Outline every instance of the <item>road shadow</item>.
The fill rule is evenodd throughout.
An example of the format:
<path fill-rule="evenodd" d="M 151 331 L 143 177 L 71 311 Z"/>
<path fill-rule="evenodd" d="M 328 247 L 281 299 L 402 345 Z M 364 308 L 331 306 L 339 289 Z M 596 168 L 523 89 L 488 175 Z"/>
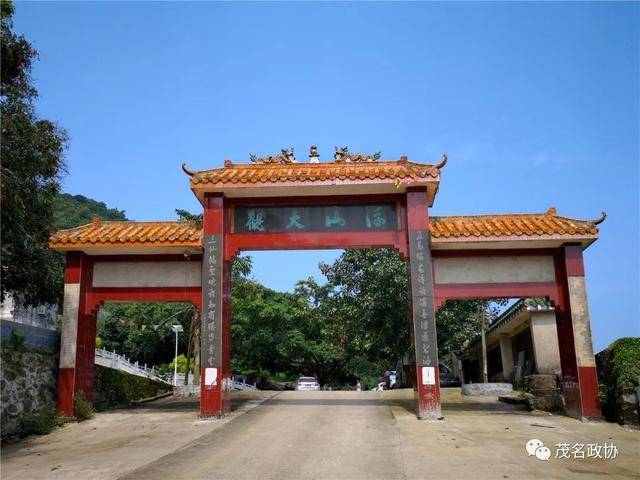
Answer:
<path fill-rule="evenodd" d="M 445 417 L 447 412 L 489 413 L 500 414 L 529 413 L 525 406 L 517 405 L 512 405 L 501 402 L 496 399 L 489 399 L 485 398 L 481 399 L 463 399 L 449 400 L 445 397 L 441 402 L 443 414 Z M 400 398 L 396 399 L 386 399 L 387 405 L 403 408 L 407 413 L 415 414 L 415 404 L 413 399 L 405 398 Z"/>
<path fill-rule="evenodd" d="M 415 408 L 412 390 L 406 389 L 402 391 L 393 391 L 378 393 L 363 392 L 354 396 L 340 395 L 348 392 L 315 392 L 310 397 L 309 393 L 298 396 L 296 392 L 291 392 L 287 395 L 278 395 L 268 398 L 273 392 L 256 392 L 251 395 L 243 395 L 231 396 L 231 412 L 236 411 L 246 402 L 268 399 L 265 405 L 274 406 L 304 406 L 351 407 L 355 406 L 368 407 L 398 407 L 411 414 L 415 414 Z M 484 397 L 469 397 L 461 396 L 457 391 L 448 391 L 444 388 L 441 393 L 443 415 L 449 412 L 459 412 L 500 414 L 529 413 L 525 406 L 505 404 L 495 399 Z M 127 407 L 121 407 L 103 412 L 107 413 L 122 410 L 144 413 L 153 412 L 189 412 L 198 413 L 200 408 L 200 399 L 196 397 L 187 397 L 177 398 L 169 397 L 154 401 Z"/>
<path fill-rule="evenodd" d="M 115 408 L 102 411 L 101 413 L 107 413 L 125 410 L 129 412 L 138 412 L 142 413 L 157 412 L 188 412 L 199 413 L 200 409 L 200 397 L 189 397 L 177 398 L 169 397 L 140 404 L 128 406 L 115 407 Z M 248 401 L 257 400 L 249 397 L 231 397 L 231 411 L 235 411 Z"/>
<path fill-rule="evenodd" d="M 272 405 L 299 406 L 307 405 L 312 406 L 385 406 L 386 404 L 383 398 L 378 399 L 356 398 L 333 398 L 329 397 L 325 398 L 284 398 L 280 396 L 270 400 L 267 404 Z"/>

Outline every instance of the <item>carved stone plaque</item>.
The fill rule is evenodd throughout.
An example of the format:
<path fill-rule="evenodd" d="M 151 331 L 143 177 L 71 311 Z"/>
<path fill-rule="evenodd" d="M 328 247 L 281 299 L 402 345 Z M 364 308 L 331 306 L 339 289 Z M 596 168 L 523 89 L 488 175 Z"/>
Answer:
<path fill-rule="evenodd" d="M 220 366 L 222 361 L 221 357 L 222 343 L 221 333 L 222 317 L 222 234 L 204 235 L 203 278 L 203 296 L 201 338 L 201 364 L 204 368 Z"/>
<path fill-rule="evenodd" d="M 429 232 L 425 230 L 409 231 L 410 270 L 412 305 L 412 311 L 416 360 L 416 365 L 438 367 L 437 343 L 435 319 L 433 273 L 429 241 Z"/>

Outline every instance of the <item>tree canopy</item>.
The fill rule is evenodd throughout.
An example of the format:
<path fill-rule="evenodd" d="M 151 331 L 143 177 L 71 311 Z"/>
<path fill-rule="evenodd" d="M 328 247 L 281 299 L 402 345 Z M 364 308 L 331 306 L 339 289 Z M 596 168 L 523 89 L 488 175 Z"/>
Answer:
<path fill-rule="evenodd" d="M 23 35 L 14 34 L 12 20 L 14 9 L 12 2 L 1 0 L 1 53 L 0 108 L 2 131 L 0 151 L 2 159 L 1 173 L 2 183 L 1 206 L 1 244 L 2 282 L 0 288 L 0 301 L 9 293 L 24 303 L 33 304 L 55 302 L 59 295 L 61 284 L 61 263 L 55 260 L 55 253 L 48 248 L 48 241 L 53 218 L 54 202 L 60 187 L 60 178 L 65 169 L 64 156 L 68 140 L 66 132 L 51 121 L 38 118 L 33 103 L 38 93 L 31 80 L 32 65 L 39 55 Z"/>

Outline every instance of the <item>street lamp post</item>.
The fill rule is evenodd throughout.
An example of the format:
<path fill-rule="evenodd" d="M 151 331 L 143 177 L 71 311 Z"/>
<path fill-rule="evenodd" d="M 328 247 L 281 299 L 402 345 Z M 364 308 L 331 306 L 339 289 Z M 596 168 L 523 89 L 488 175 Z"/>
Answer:
<path fill-rule="evenodd" d="M 174 381 L 173 383 L 175 387 L 177 384 L 177 367 L 178 345 L 178 334 L 183 331 L 183 329 L 182 325 L 172 325 L 172 330 L 176 333 L 175 346 L 174 368 Z"/>

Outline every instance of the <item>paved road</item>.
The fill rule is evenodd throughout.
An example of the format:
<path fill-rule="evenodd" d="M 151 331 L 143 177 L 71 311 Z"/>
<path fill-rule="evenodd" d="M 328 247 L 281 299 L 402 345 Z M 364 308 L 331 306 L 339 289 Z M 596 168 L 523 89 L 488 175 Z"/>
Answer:
<path fill-rule="evenodd" d="M 243 415 L 187 444 L 182 448 L 130 472 L 122 480 L 207 479 L 507 479 L 555 478 L 565 480 L 569 478 L 584 479 L 605 475 L 609 478 L 636 478 L 639 467 L 637 453 L 640 437 L 637 433 L 620 431 L 620 427 L 601 424 L 586 424 L 564 417 L 535 416 L 491 399 L 466 400 L 456 390 L 444 392 L 445 422 L 417 421 L 412 410 L 412 391 L 372 392 L 283 392 Z M 545 462 L 527 456 L 523 446 L 530 438 L 542 438 L 550 447 L 559 442 L 601 442 L 615 438 L 620 450 L 618 461 L 588 460 L 571 462 L 553 461 Z"/>
<path fill-rule="evenodd" d="M 93 480 L 292 479 L 471 479 L 475 480 L 516 479 L 640 479 L 640 432 L 605 423 L 585 423 L 562 416 L 523 411 L 490 398 L 461 397 L 459 389 L 442 389 L 444 422 L 417 421 L 413 412 L 412 390 L 381 392 L 232 392 L 232 414 L 223 420 L 201 421 L 197 418 L 198 399 L 165 399 L 131 408 L 105 412 L 86 422 L 67 425 L 48 435 L 28 438 L 11 445 L 3 445 L 0 464 L 2 480 Z M 534 437 L 553 449 L 558 443 L 614 443 L 620 451 L 616 459 L 539 460 L 526 454 L 525 443 Z"/>
<path fill-rule="evenodd" d="M 213 431 L 179 450 L 133 472 L 123 478 L 141 480 L 145 479 L 206 478 L 242 479 L 369 478 L 404 478 L 401 443 L 395 419 L 390 409 L 375 392 L 283 392 L 259 407 L 231 421 L 225 428 Z"/>

